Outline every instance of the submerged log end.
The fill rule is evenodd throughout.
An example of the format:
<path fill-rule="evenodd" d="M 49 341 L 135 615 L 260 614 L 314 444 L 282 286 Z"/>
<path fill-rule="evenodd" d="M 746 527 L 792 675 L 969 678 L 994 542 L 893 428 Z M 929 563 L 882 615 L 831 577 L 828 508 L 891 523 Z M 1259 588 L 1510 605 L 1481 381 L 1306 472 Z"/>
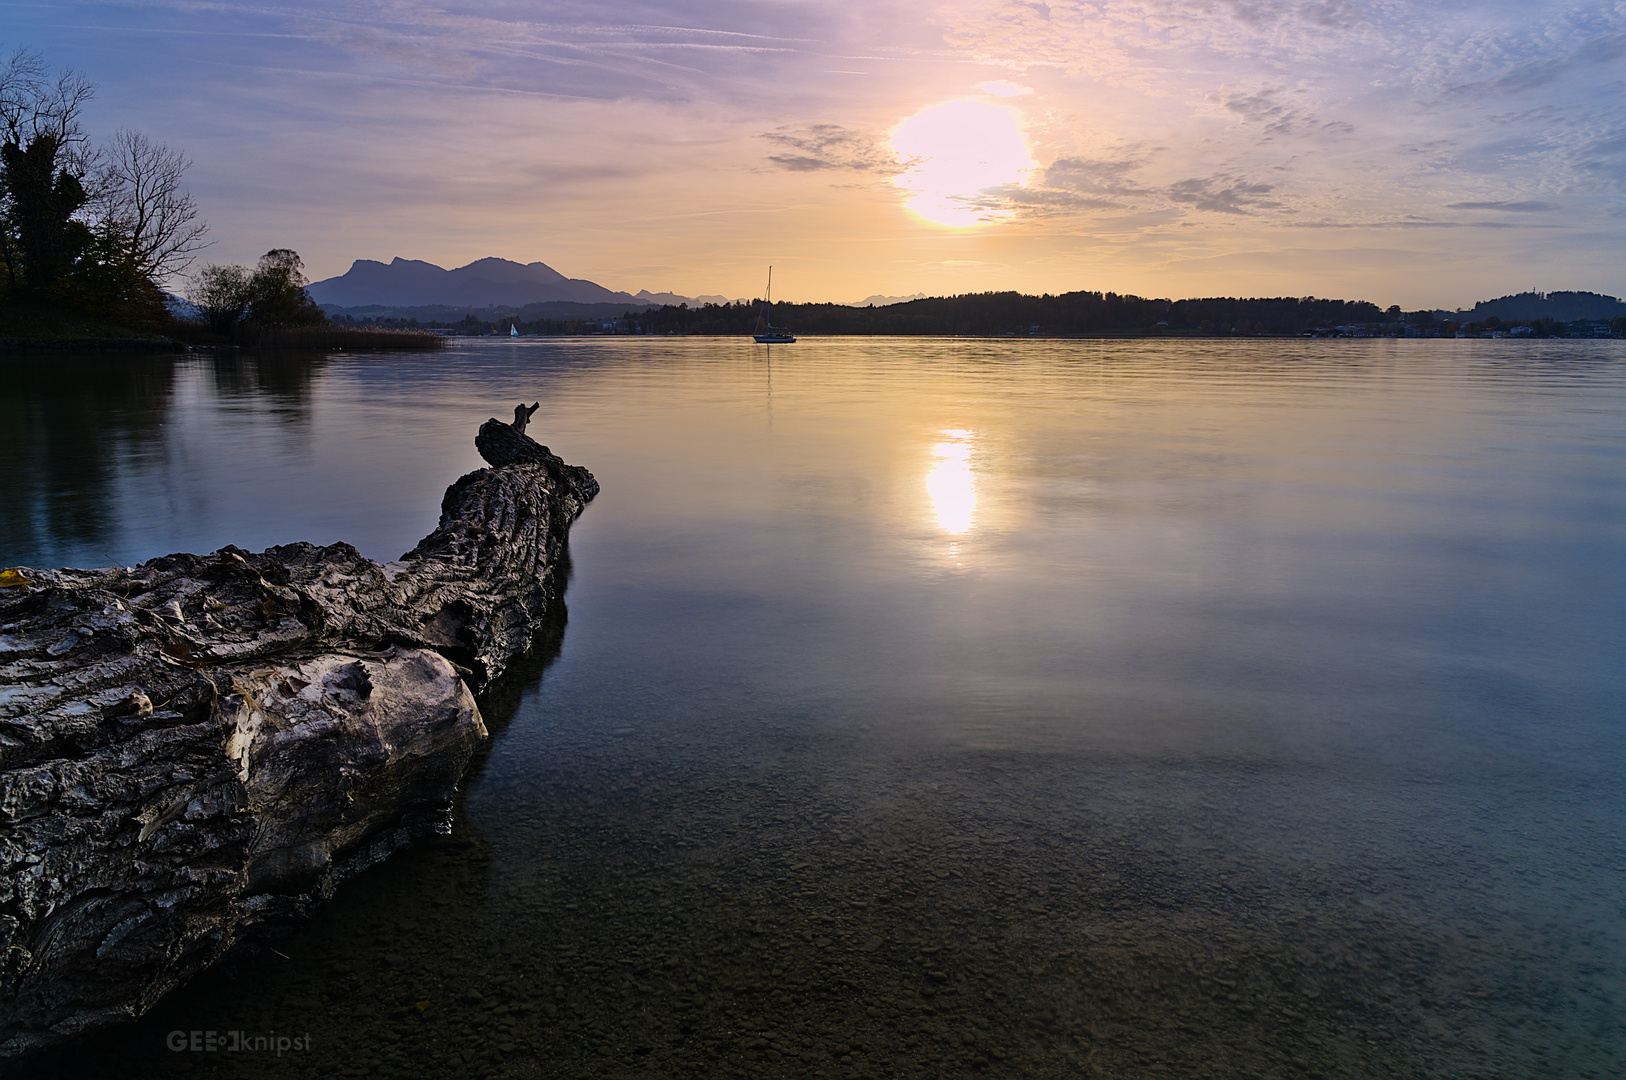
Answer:
<path fill-rule="evenodd" d="M 518 464 L 542 465 L 562 488 L 561 494 L 568 494 L 584 505 L 598 493 L 600 487 L 591 472 L 582 467 L 569 465 L 543 445 L 525 435 L 519 425 L 506 423 L 493 416 L 481 426 L 475 438 L 476 447 L 482 458 L 495 468 Z"/>

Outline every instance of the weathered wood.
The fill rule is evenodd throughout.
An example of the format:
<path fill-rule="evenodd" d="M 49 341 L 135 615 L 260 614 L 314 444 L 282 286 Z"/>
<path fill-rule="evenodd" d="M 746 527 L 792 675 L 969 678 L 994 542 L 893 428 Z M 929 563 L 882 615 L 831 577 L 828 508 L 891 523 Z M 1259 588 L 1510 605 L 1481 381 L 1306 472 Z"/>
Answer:
<path fill-rule="evenodd" d="M 43 571 L 20 568 L 0 574 L 0 1057 L 11 1056 L 96 1024 L 138 1015 L 166 992 L 204 968 L 260 923 L 304 912 L 347 876 L 446 824 L 453 795 L 470 755 L 487 735 L 474 697 L 524 651 L 558 597 L 556 570 L 569 525 L 599 488 L 589 472 L 566 464 L 504 423 L 519 441 L 516 463 L 466 474 L 447 490 L 438 527 L 400 561 L 379 565 L 347 545 L 291 544 L 254 554 L 231 546 L 206 556 L 175 554 L 131 568 Z"/>
<path fill-rule="evenodd" d="M 514 419 L 511 425 L 516 432 L 523 435 L 531 418 L 540 406 L 538 401 L 529 406 L 522 404 L 516 405 Z"/>
<path fill-rule="evenodd" d="M 586 490 L 597 491 L 597 484 L 588 471 L 580 467 L 568 465 L 545 446 L 539 444 L 523 434 L 523 425 L 518 420 L 513 424 L 507 424 L 493 417 L 482 424 L 476 436 L 476 448 L 484 459 L 494 467 L 523 463 L 543 465 L 563 483 Z M 527 409 L 523 404 L 516 412 Z"/>

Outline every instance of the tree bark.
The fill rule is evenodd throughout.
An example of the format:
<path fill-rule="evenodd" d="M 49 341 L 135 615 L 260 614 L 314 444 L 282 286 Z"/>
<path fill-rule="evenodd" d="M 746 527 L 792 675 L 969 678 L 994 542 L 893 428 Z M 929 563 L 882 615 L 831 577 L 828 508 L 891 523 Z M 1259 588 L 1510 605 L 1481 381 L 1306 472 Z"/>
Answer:
<path fill-rule="evenodd" d="M 290 544 L 253 554 L 230 546 L 206 556 L 174 554 L 132 568 L 40 571 L 20 568 L 0 574 L 0 1055 L 14 1056 L 94 1025 L 134 1017 L 263 923 L 307 912 L 346 877 L 448 823 L 452 799 L 469 757 L 487 736 L 475 697 L 526 650 L 558 596 L 557 567 L 570 524 L 599 489 L 592 477 L 494 419 L 511 434 L 490 467 L 462 477 L 445 492 L 439 526 L 399 561 L 379 565 L 347 545 Z"/>

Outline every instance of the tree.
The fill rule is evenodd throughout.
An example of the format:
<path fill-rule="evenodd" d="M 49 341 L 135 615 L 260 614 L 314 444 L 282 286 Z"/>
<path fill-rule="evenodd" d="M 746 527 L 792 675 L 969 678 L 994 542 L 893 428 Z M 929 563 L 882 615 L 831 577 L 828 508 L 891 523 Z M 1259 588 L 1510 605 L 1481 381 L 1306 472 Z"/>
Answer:
<path fill-rule="evenodd" d="M 235 265 L 208 265 L 197 274 L 188 293 L 188 299 L 199 308 L 209 326 L 218 333 L 229 335 L 245 324 L 264 329 L 327 323 L 326 316 L 305 290 L 306 281 L 300 256 L 292 249 L 273 249 L 261 257 L 254 271 Z"/>
<path fill-rule="evenodd" d="M 42 135 L 52 136 L 64 147 L 83 144 L 84 136 L 79 124 L 79 113 L 94 94 L 94 85 L 71 69 L 66 69 L 53 80 L 48 78 L 43 60 L 39 54 L 26 49 L 16 49 L 0 67 L 0 140 L 22 144 Z"/>
<path fill-rule="evenodd" d="M 14 289 L 23 281 L 36 287 L 48 287 L 66 274 L 93 239 L 89 227 L 75 218 L 89 198 L 82 182 L 89 166 L 78 116 L 94 92 L 90 82 L 68 69 L 51 80 L 39 55 L 19 48 L 0 67 L 0 255 L 4 260 L 9 283 Z"/>
<path fill-rule="evenodd" d="M 103 148 L 90 148 L 79 118 L 95 87 L 70 69 L 51 77 L 38 53 L 17 49 L 0 64 L 0 254 L 6 291 L 76 311 L 84 309 L 127 325 L 162 324 L 168 317 L 162 283 L 187 269 L 207 230 L 181 180 L 190 163 L 182 154 L 131 130 L 119 130 Z"/>
<path fill-rule="evenodd" d="M 303 273 L 302 259 L 292 249 L 273 249 L 261 257 L 250 281 L 250 303 L 249 320 L 264 327 L 275 327 L 326 323 L 326 316 L 305 290 L 308 280 Z"/>
<path fill-rule="evenodd" d="M 118 129 L 100 156 L 95 198 L 100 214 L 99 227 L 112 238 L 136 274 L 156 283 L 163 283 L 189 268 L 195 252 L 202 248 L 207 225 L 199 220 L 196 205 L 182 184 L 183 175 L 191 163 L 182 153 L 154 142 L 138 131 Z"/>
<path fill-rule="evenodd" d="M 78 174 L 57 164 L 63 147 L 53 135 L 39 135 L 23 146 L 11 140 L 0 145 L 0 173 L 4 186 L 8 239 L 10 284 L 17 286 L 19 269 L 30 286 L 47 288 L 69 272 L 93 238 L 89 227 L 73 218 L 89 199 Z"/>
<path fill-rule="evenodd" d="M 230 334 L 246 315 L 252 300 L 249 271 L 240 265 L 206 265 L 198 274 L 188 294 L 188 299 L 202 312 L 205 321 L 211 329 L 220 334 Z"/>

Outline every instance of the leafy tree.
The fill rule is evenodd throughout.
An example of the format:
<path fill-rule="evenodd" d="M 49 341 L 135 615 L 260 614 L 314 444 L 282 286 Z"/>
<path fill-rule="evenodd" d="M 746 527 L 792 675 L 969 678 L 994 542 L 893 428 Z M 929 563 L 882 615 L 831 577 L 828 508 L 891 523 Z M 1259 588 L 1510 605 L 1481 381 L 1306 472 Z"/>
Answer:
<path fill-rule="evenodd" d="M 14 256 L 7 260 L 12 285 L 16 284 L 20 268 L 30 286 L 48 288 L 73 269 L 80 255 L 91 245 L 91 228 L 73 218 L 89 199 L 78 174 L 68 168 L 58 167 L 63 146 L 54 135 L 39 135 L 22 145 L 13 140 L 0 144 L 0 176 L 5 186 L 7 227 Z"/>
<path fill-rule="evenodd" d="M 250 320 L 263 327 L 277 327 L 326 323 L 326 316 L 305 290 L 308 280 L 304 275 L 302 260 L 292 249 L 273 249 L 261 257 L 250 281 Z"/>
<path fill-rule="evenodd" d="M 187 298 L 199 308 L 210 328 L 218 333 L 231 336 L 246 326 L 260 331 L 297 326 L 326 324 L 326 316 L 305 290 L 306 279 L 301 258 L 292 249 L 273 249 L 261 257 L 253 271 L 238 265 L 207 265 L 195 276 Z"/>
<path fill-rule="evenodd" d="M 201 312 L 207 325 L 218 334 L 229 335 L 244 319 L 252 301 L 250 287 L 251 275 L 246 268 L 234 265 L 211 265 L 205 266 L 197 275 L 187 297 Z"/>
<path fill-rule="evenodd" d="M 78 117 L 94 91 L 90 83 L 72 71 L 63 71 L 53 81 L 39 55 L 19 48 L 0 65 L 0 226 L 0 252 L 5 259 L 8 284 L 14 288 L 22 283 L 46 288 L 70 271 L 93 237 L 88 227 L 74 218 L 90 198 L 83 185 L 88 163 Z"/>

